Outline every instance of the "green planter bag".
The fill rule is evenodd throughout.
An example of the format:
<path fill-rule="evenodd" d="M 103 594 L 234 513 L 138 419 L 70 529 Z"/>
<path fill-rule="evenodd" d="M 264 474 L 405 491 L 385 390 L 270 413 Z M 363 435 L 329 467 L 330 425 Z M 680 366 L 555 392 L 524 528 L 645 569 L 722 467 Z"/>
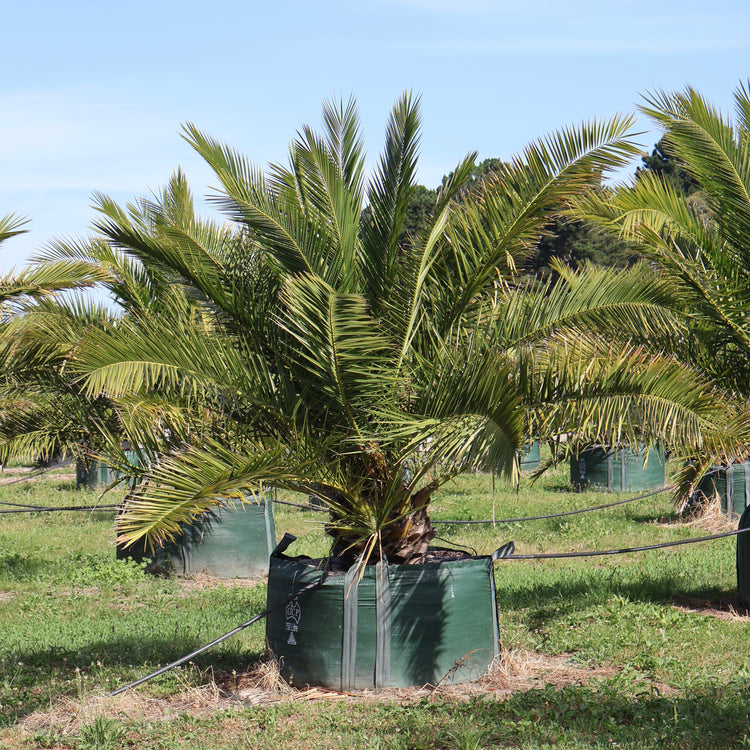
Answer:
<path fill-rule="evenodd" d="M 750 607 L 750 532 L 737 535 L 737 576 L 739 597 L 741 601 L 745 606 Z M 741 516 L 738 528 L 743 529 L 750 527 L 750 506 L 748 506 Z"/>
<path fill-rule="evenodd" d="M 173 569 L 180 575 L 189 575 L 204 572 L 213 577 L 226 579 L 255 577 L 266 573 L 270 554 L 276 545 L 275 526 L 272 501 L 264 500 L 257 504 L 240 505 L 235 509 L 221 507 L 210 521 L 203 521 L 186 530 L 169 549 Z"/>
<path fill-rule="evenodd" d="M 592 446 L 572 455 L 570 469 L 571 483 L 577 491 L 594 490 L 605 490 L 611 492 L 636 492 L 663 487 L 666 483 L 666 460 L 664 450 L 661 446 L 650 449 L 646 462 L 646 451 L 643 447 L 609 449 L 599 446 Z"/>
<path fill-rule="evenodd" d="M 181 535 L 159 547 L 154 556 L 140 544 L 130 548 L 118 548 L 118 556 L 150 561 L 149 569 L 156 573 L 168 572 L 179 575 L 192 575 L 204 573 L 216 578 L 228 579 L 257 577 L 267 572 L 270 553 L 276 547 L 273 501 L 264 499 L 257 503 L 238 505 L 236 509 L 228 507 L 220 508 L 210 516 L 185 527 Z"/>
<path fill-rule="evenodd" d="M 744 513 L 745 509 L 750 503 L 750 462 L 738 462 L 725 466 L 714 466 L 697 484 L 695 490 L 696 497 L 710 500 L 713 496 L 719 496 L 721 510 L 731 517 L 739 517 Z"/>
<path fill-rule="evenodd" d="M 268 615 L 265 634 L 271 651 L 280 661 L 282 674 L 293 686 L 317 685 L 340 690 L 460 683 L 482 677 L 500 651 L 492 557 L 478 557 L 414 565 L 391 565 L 381 563 L 366 567 L 360 580 L 356 568 L 347 571 L 323 570 L 323 561 L 289 558 L 277 551 L 271 556 L 268 585 L 269 608 L 303 586 L 321 579 L 324 583 Z"/>
<path fill-rule="evenodd" d="M 524 451 L 519 457 L 519 466 L 521 472 L 532 472 L 539 468 L 541 464 L 541 460 L 540 445 L 538 441 L 535 441 L 526 445 Z"/>

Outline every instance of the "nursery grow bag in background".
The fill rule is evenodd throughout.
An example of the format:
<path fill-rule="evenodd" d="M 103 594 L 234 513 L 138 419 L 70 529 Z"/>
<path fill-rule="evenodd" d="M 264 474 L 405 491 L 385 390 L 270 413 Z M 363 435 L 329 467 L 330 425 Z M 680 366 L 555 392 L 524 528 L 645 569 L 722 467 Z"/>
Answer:
<path fill-rule="evenodd" d="M 571 456 L 571 483 L 577 491 L 602 489 L 612 492 L 631 492 L 658 488 L 666 484 L 666 461 L 663 447 L 659 446 L 648 451 L 648 459 L 646 463 L 646 449 L 642 447 L 609 449 L 599 446 L 591 446 Z"/>
<path fill-rule="evenodd" d="M 274 552 L 270 559 L 268 590 L 269 608 L 303 586 L 323 578 L 323 584 L 268 615 L 265 633 L 270 650 L 279 660 L 283 677 L 296 687 L 307 684 L 342 690 L 460 683 L 482 677 L 500 650 L 492 558 L 478 557 L 413 565 L 390 565 L 383 563 L 366 567 L 360 580 L 355 566 L 346 573 L 322 569 L 323 561 L 288 557 Z"/>
<path fill-rule="evenodd" d="M 718 495 L 722 511 L 731 516 L 741 516 L 750 503 L 750 462 L 740 462 L 725 466 L 715 466 L 696 484 L 695 495 L 709 500 L 716 495 Z"/>
<path fill-rule="evenodd" d="M 267 574 L 270 554 L 276 546 L 273 502 L 266 498 L 257 498 L 258 502 L 230 507 L 222 507 L 192 525 L 185 527 L 183 533 L 173 541 L 164 543 L 153 555 L 140 542 L 126 548 L 117 545 L 117 558 L 129 557 L 138 561 L 150 560 L 149 570 L 156 573 L 170 572 L 179 575 L 190 575 L 204 572 L 216 578 L 246 578 Z"/>
<path fill-rule="evenodd" d="M 270 499 L 259 498 L 259 502 L 219 508 L 210 516 L 205 516 L 194 524 L 186 528 L 182 535 L 166 547 L 172 568 L 177 574 L 186 575 L 204 573 L 217 578 L 243 578 L 266 574 L 268 567 L 269 557 L 276 545 L 273 503 Z"/>
<path fill-rule="evenodd" d="M 535 441 L 525 446 L 525 451 L 521 454 L 519 459 L 520 469 L 523 472 L 529 472 L 534 471 L 539 468 L 541 462 L 540 445 L 538 441 Z"/>
<path fill-rule="evenodd" d="M 741 601 L 745 606 L 750 607 L 750 532 L 737 535 L 737 576 L 739 597 Z M 743 513 L 740 519 L 738 529 L 744 529 L 750 527 L 750 504 Z"/>
<path fill-rule="evenodd" d="M 76 462 L 76 483 L 77 487 L 97 488 L 102 487 L 107 487 L 112 484 L 121 477 L 121 473 L 117 471 L 100 460 L 93 460 L 88 463 L 81 461 Z M 128 450 L 125 453 L 127 459 L 133 467 L 138 465 L 138 456 L 136 452 Z"/>

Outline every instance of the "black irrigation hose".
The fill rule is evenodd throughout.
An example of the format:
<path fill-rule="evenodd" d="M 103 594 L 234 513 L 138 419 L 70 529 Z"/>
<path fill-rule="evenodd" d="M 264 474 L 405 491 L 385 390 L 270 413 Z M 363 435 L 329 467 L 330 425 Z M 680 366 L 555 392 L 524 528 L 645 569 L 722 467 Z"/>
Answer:
<path fill-rule="evenodd" d="M 698 537 L 650 545 L 628 548 L 561 553 L 563 552 L 528 554 L 515 554 L 515 547 L 513 541 L 503 546 L 495 559 L 506 560 L 521 560 L 588 557 L 622 554 L 659 549 L 714 540 L 737 535 L 750 531 L 750 526 L 745 528 L 702 537 Z"/>
<path fill-rule="evenodd" d="M 630 498 L 587 508 L 544 515 L 505 519 L 487 520 L 432 520 L 433 525 L 442 524 L 466 525 L 508 523 L 548 519 L 578 514 L 613 507 L 649 497 L 670 490 L 674 486 L 666 486 L 658 490 Z M 67 511 L 83 511 L 113 509 L 122 507 L 118 504 L 95 506 L 69 506 L 57 508 L 52 507 L 16 504 L 0 500 L 0 505 L 12 505 L 20 510 L 8 510 L 0 509 L 0 514 L 11 513 L 38 512 Z M 274 504 L 280 504 L 317 512 L 328 512 L 327 508 L 301 504 L 288 501 L 274 500 Z"/>
<path fill-rule="evenodd" d="M 40 506 L 29 504 L 14 503 L 9 501 L 0 501 L 0 505 L 5 505 L 14 507 L 18 508 L 35 509 L 44 509 L 49 506 Z"/>
<path fill-rule="evenodd" d="M 515 518 L 490 520 L 431 520 L 432 525 L 441 524 L 469 525 L 482 524 L 491 524 L 521 522 L 550 519 L 579 514 L 614 507 L 650 497 L 674 489 L 674 485 L 667 485 L 657 490 L 630 498 L 600 505 L 575 510 L 542 515 Z"/>
<path fill-rule="evenodd" d="M 295 507 L 306 510 L 310 510 L 316 512 L 328 512 L 328 508 L 302 504 L 288 501 L 284 501 L 276 499 L 272 501 L 276 504 L 285 505 Z"/>
<path fill-rule="evenodd" d="M 575 510 L 542 515 L 515 518 L 488 520 L 431 520 L 431 524 L 456 525 L 468 525 L 491 524 L 521 522 L 550 519 L 589 512 L 614 507 L 650 497 L 674 489 L 674 485 L 666 485 L 661 488 L 638 496 L 596 506 Z M 275 500 L 275 503 L 286 505 L 316 512 L 328 512 L 328 508 L 306 505 L 287 501 Z"/>
<path fill-rule="evenodd" d="M 50 512 L 63 511 L 67 512 L 76 511 L 89 511 L 112 510 L 122 508 L 121 504 L 112 504 L 108 505 L 84 506 L 42 507 L 44 506 L 30 506 L 20 507 L 16 509 L 0 509 L 0 514 L 31 513 Z"/>
<path fill-rule="evenodd" d="M 291 601 L 304 592 L 309 591 L 321 585 L 325 579 L 325 575 L 319 580 L 311 583 L 301 588 L 291 595 L 247 621 L 209 643 L 157 670 L 148 675 L 119 688 L 108 695 L 115 696 L 125 691 L 138 686 L 188 661 L 194 657 L 220 643 L 258 621 L 277 609 Z"/>

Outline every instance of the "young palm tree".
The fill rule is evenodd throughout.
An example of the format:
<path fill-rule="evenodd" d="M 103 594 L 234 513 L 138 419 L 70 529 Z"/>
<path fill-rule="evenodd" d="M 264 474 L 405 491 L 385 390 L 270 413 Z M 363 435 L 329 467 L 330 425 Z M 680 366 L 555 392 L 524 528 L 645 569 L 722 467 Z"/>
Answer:
<path fill-rule="evenodd" d="M 82 392 L 81 384 L 70 370 L 70 363 L 82 338 L 91 327 L 98 325 L 112 314 L 99 306 L 74 299 L 58 300 L 46 296 L 32 304 L 26 301 L 26 310 L 9 318 L 0 330 L 0 370 L 3 374 L 0 380 L 0 462 L 16 459 L 31 461 L 46 460 L 66 455 L 75 459 L 79 466 L 85 467 L 100 450 L 112 442 L 111 436 L 119 433 L 117 416 L 111 404 L 103 397 L 92 398 Z"/>
<path fill-rule="evenodd" d="M 611 439 L 669 434 L 676 442 L 694 445 L 718 426 L 721 410 L 705 383 L 678 363 L 650 358 L 613 325 L 608 294 L 519 281 L 514 268 L 532 250 L 545 226 L 570 200 L 600 183 L 602 172 L 621 165 L 636 152 L 629 139 L 630 119 L 618 118 L 563 131 L 533 144 L 487 179 L 480 190 L 465 191 L 475 155 L 463 159 L 439 193 L 431 222 L 420 235 L 398 241 L 415 181 L 419 135 L 418 102 L 407 93 L 396 104 L 387 125 L 385 149 L 369 183 L 354 103 L 325 106 L 323 134 L 304 127 L 291 146 L 288 166 L 273 165 L 265 175 L 242 156 L 188 125 L 184 136 L 212 167 L 221 185 L 214 199 L 233 221 L 229 225 L 197 220 L 184 178 L 178 173 L 161 195 L 123 208 L 100 195 L 99 241 L 87 249 L 62 252 L 69 262 L 88 260 L 107 268 L 128 314 L 111 325 L 92 330 L 81 345 L 74 367 L 90 395 L 105 394 L 118 402 L 122 421 L 153 459 L 118 522 L 123 541 L 168 537 L 223 498 L 263 485 L 315 493 L 327 503 L 334 554 L 365 560 L 382 556 L 399 563 L 419 561 L 433 536 L 428 513 L 431 496 L 445 481 L 472 466 L 491 465 L 513 474 L 517 454 L 531 430 L 542 437 L 568 430 L 605 432 Z M 671 321 L 657 301 L 664 292 L 657 283 L 629 296 L 628 280 L 607 282 L 622 287 L 617 307 L 619 319 L 653 328 Z M 120 282 L 117 267 L 137 269 L 140 293 Z"/>
<path fill-rule="evenodd" d="M 67 452 L 82 462 L 89 461 L 92 448 L 103 445 L 102 427 L 114 428 L 115 416 L 113 410 L 103 399 L 84 396 L 66 366 L 85 331 L 109 315 L 105 309 L 73 298 L 61 299 L 59 293 L 88 287 L 109 277 L 100 268 L 80 259 L 57 259 L 41 264 L 34 264 L 0 279 L 0 437 L 0 464 L 12 459 L 47 460 Z M 25 231 L 22 227 L 28 220 L 12 214 L 0 218 L 0 242 Z"/>
<path fill-rule="evenodd" d="M 668 305 L 682 332 L 668 343 L 674 355 L 693 366 L 725 393 L 728 404 L 727 430 L 717 443 L 707 445 L 683 473 L 683 491 L 712 462 L 747 456 L 750 446 L 747 406 L 750 390 L 750 174 L 750 93 L 746 84 L 735 90 L 735 121 L 722 114 L 691 87 L 676 93 L 659 92 L 647 97 L 641 110 L 665 131 L 663 146 L 698 183 L 700 191 L 688 197 L 667 180 L 648 172 L 641 173 L 633 186 L 610 195 L 608 200 L 584 202 L 584 210 L 596 214 L 640 246 L 640 250 L 656 274 L 673 289 Z"/>

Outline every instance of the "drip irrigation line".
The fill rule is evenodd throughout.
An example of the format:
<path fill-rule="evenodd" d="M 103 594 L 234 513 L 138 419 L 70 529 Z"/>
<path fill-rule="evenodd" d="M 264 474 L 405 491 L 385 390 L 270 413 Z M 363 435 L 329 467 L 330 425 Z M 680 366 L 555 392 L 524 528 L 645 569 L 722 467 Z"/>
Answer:
<path fill-rule="evenodd" d="M 656 495 L 674 489 L 674 485 L 666 485 L 659 489 L 630 498 L 590 507 L 574 510 L 549 514 L 514 518 L 489 520 L 431 520 L 432 525 L 441 524 L 469 525 L 484 524 L 491 524 L 521 522 L 550 519 L 573 515 L 605 509 L 629 503 Z"/>
<path fill-rule="evenodd" d="M 39 506 L 30 504 L 26 504 L 16 503 L 8 501 L 0 501 L 0 505 L 5 505 L 19 508 L 34 509 L 44 509 L 49 506 Z"/>
<path fill-rule="evenodd" d="M 295 507 L 306 510 L 317 512 L 328 512 L 328 508 L 302 504 L 293 502 L 275 499 L 272 501 L 276 504 L 280 504 Z"/>
<path fill-rule="evenodd" d="M 441 524 L 446 525 L 468 525 L 491 524 L 521 522 L 550 519 L 605 509 L 629 503 L 656 495 L 674 489 L 674 485 L 666 485 L 656 490 L 630 498 L 590 507 L 575 510 L 542 515 L 503 519 L 471 520 L 440 520 L 430 519 L 433 525 Z M 287 501 L 273 500 L 277 503 L 315 512 L 328 512 L 328 508 L 306 505 Z"/>
<path fill-rule="evenodd" d="M 89 511 L 112 510 L 122 508 L 121 504 L 111 504 L 107 505 L 81 506 L 46 507 L 38 506 L 29 506 L 10 509 L 0 509 L 0 514 L 33 513 L 66 511 L 64 512 L 81 511 Z"/>
<path fill-rule="evenodd" d="M 319 579 L 299 589 L 294 593 L 245 622 L 207 644 L 151 673 L 141 678 L 119 688 L 108 695 L 115 696 L 125 691 L 138 686 L 176 667 L 181 665 L 198 655 L 229 638 L 263 618 L 272 612 L 290 602 L 304 592 L 309 591 L 321 585 L 325 579 L 325 574 Z"/>
<path fill-rule="evenodd" d="M 522 560 L 589 557 L 631 553 L 710 541 L 750 532 L 750 526 L 745 528 L 702 537 L 698 537 L 656 544 L 628 548 L 601 550 L 593 550 L 581 552 L 562 552 L 527 554 L 515 555 L 515 546 L 513 542 L 508 543 L 498 550 L 498 555 L 493 559 L 508 560 Z"/>

